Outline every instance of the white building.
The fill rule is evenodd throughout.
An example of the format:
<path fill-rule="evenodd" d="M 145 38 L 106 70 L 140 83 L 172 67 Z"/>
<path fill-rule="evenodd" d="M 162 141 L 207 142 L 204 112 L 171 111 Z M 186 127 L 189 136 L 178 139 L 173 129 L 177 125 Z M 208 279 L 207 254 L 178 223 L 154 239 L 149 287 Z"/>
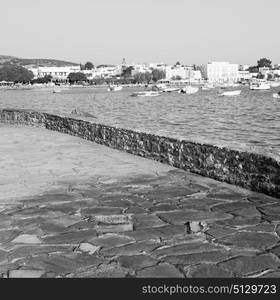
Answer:
<path fill-rule="evenodd" d="M 166 71 L 166 69 L 168 66 L 167 64 L 163 63 L 149 63 L 149 68 L 154 69 L 163 70 L 161 71 Z"/>
<path fill-rule="evenodd" d="M 202 75 L 200 70 L 189 70 L 188 76 L 187 79 L 189 79 L 189 82 L 198 83 L 202 81 Z"/>
<path fill-rule="evenodd" d="M 132 72 L 132 76 L 138 73 L 147 73 L 145 72 L 151 73 L 152 71 L 150 67 L 149 67 L 145 64 L 134 64 L 132 65 L 133 69 Z"/>
<path fill-rule="evenodd" d="M 269 73 L 270 75 L 271 71 L 271 68 L 267 67 L 260 67 L 259 69 L 259 73 L 264 76 L 265 79 L 267 79 Z"/>
<path fill-rule="evenodd" d="M 195 70 L 193 66 L 186 66 L 180 65 L 176 65 L 174 66 L 167 66 L 165 70 L 166 72 L 166 79 L 170 79 L 174 78 L 179 77 L 184 80 L 188 80 L 190 82 L 200 82 L 202 79 L 202 75 L 200 70 Z"/>
<path fill-rule="evenodd" d="M 238 80 L 240 81 L 249 80 L 254 76 L 252 75 L 253 73 L 248 72 L 250 71 L 243 70 L 239 70 L 238 73 Z"/>
<path fill-rule="evenodd" d="M 34 79 L 44 77 L 48 75 L 52 76 L 52 79 L 62 81 L 67 80 L 69 74 L 71 73 L 75 73 L 80 72 L 85 74 L 89 80 L 93 79 L 94 78 L 108 78 L 116 76 L 121 74 L 121 66 L 115 66 L 101 65 L 97 67 L 90 70 L 81 70 L 80 65 L 76 66 L 58 67 L 46 67 L 28 68 L 28 70 L 32 71 L 34 75 Z"/>
<path fill-rule="evenodd" d="M 166 69 L 166 79 L 170 79 L 172 78 L 179 77 L 183 79 L 185 79 L 187 76 L 186 71 L 184 67 L 180 65 L 175 65 L 177 66 L 167 66 Z"/>
<path fill-rule="evenodd" d="M 80 72 L 81 70 L 80 66 L 79 65 L 78 66 L 74 66 L 54 67 L 46 67 L 28 68 L 29 72 L 30 70 L 34 75 L 34 79 L 40 78 L 44 77 L 48 75 L 52 76 L 52 79 L 55 80 L 67 80 L 68 75 L 71 73 Z"/>
<path fill-rule="evenodd" d="M 100 65 L 95 68 L 96 69 L 91 70 L 93 73 L 93 77 L 95 77 L 108 78 L 118 76 L 121 74 L 122 70 L 121 66 L 117 65 L 118 66 L 112 65 Z"/>
<path fill-rule="evenodd" d="M 250 66 L 248 65 L 239 65 L 239 70 L 242 71 L 247 71 L 248 70 Z"/>
<path fill-rule="evenodd" d="M 238 73 L 239 65 L 237 64 L 232 64 L 228 62 L 212 62 L 207 64 L 206 73 L 207 71 L 207 77 L 208 81 L 213 82 L 221 82 L 219 83 L 228 82 L 234 82 L 238 81 Z"/>

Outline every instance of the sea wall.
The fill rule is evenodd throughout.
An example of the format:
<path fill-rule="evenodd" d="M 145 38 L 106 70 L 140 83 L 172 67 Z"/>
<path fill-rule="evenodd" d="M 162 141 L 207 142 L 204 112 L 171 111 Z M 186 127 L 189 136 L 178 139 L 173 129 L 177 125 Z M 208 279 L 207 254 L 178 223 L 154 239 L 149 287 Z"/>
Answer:
<path fill-rule="evenodd" d="M 122 150 L 133 154 L 165 163 L 175 167 L 215 179 L 240 186 L 255 191 L 264 193 L 275 197 L 280 198 L 280 163 L 272 158 L 261 155 L 222 148 L 211 145 L 197 143 L 144 133 L 98 124 L 83 120 L 63 116 L 59 116 L 46 113 L 27 110 L 4 109 L 0 111 L 0 122 L 15 124 L 20 124 L 43 127 L 47 129 L 56 131 L 76 136 L 116 149 Z"/>

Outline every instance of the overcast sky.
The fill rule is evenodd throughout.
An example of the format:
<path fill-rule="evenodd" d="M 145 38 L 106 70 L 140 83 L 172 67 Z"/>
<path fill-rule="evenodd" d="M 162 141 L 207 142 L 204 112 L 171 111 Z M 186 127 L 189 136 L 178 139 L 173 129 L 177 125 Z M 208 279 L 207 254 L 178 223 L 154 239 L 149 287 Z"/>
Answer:
<path fill-rule="evenodd" d="M 198 64 L 216 60 L 253 64 L 261 57 L 268 57 L 275 63 L 280 63 L 280 40 L 279 36 L 280 26 L 280 0 L 6 0 L 1 0 L 1 6 L 0 29 L 1 27 L 0 55 L 10 55 L 28 58 L 52 58 L 78 62 L 91 61 L 95 64 L 108 63 L 119 64 L 125 56 L 127 62 L 159 62 L 174 63 L 178 60 L 186 64 Z"/>

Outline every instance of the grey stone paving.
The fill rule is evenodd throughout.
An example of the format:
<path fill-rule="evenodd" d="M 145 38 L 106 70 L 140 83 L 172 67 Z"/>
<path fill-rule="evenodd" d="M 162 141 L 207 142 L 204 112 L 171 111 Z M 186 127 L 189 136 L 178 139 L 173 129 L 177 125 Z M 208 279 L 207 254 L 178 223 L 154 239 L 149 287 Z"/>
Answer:
<path fill-rule="evenodd" d="M 106 179 L 100 178 L 96 169 L 93 175 L 87 167 L 87 177 L 75 184 L 71 174 L 56 186 L 52 188 L 43 187 L 44 192 L 24 194 L 24 198 L 13 193 L 10 199 L 5 184 L 11 187 L 14 182 L 10 179 L 2 182 L 5 193 L 1 196 L 0 209 L 0 276 L 5 277 L 175 277 L 280 277 L 280 199 L 252 192 L 173 168 L 167 167 L 148 161 L 149 166 L 159 166 L 155 172 L 148 168 L 131 174 L 128 166 L 134 169 L 133 161 L 137 161 L 143 166 L 147 161 L 100 146 L 101 154 L 95 156 L 96 164 L 105 168 L 107 158 L 101 155 L 102 151 L 108 151 L 112 160 L 115 154 L 117 159 L 111 170 L 107 167 Z M 60 139 L 63 135 L 56 133 L 48 133 L 53 141 L 57 136 L 61 159 L 70 159 L 69 153 L 61 154 L 64 144 Z M 80 151 L 75 158 L 71 152 L 73 161 L 77 162 L 85 153 L 88 160 L 88 154 Z M 123 170 L 116 181 L 113 170 L 119 166 Z M 33 167 L 40 159 L 40 153 L 33 150 L 32 154 L 37 156 L 38 161 L 31 159 Z M 83 140 L 84 147 L 89 147 L 96 152 L 97 147 Z M 66 137 L 74 143 L 80 143 L 79 139 L 72 137 Z M 45 142 L 48 138 L 42 129 L 41 135 Z M 5 179 L 5 174 L 1 171 L 1 178 Z M 90 161 L 92 168 L 95 162 Z"/>

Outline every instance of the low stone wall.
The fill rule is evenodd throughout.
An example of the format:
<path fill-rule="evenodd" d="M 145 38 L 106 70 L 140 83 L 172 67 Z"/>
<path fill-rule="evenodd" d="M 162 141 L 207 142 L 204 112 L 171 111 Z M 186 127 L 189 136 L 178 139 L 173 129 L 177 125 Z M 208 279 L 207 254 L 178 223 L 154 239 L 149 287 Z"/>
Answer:
<path fill-rule="evenodd" d="M 169 165 L 221 181 L 233 184 L 259 192 L 280 198 L 280 163 L 272 158 L 252 153 L 242 152 L 218 147 L 211 145 L 195 143 L 182 140 L 154 135 L 93 123 L 88 121 L 27 110 L 4 109 L 0 111 L 0 122 L 38 126 L 48 129 L 77 136 L 112 148 L 121 150 L 147 158 L 156 160 Z"/>

